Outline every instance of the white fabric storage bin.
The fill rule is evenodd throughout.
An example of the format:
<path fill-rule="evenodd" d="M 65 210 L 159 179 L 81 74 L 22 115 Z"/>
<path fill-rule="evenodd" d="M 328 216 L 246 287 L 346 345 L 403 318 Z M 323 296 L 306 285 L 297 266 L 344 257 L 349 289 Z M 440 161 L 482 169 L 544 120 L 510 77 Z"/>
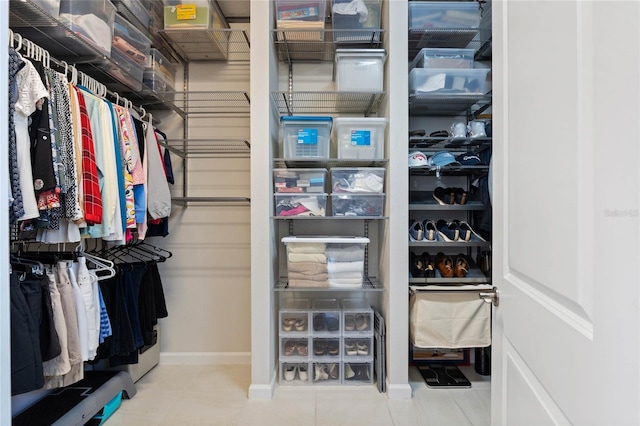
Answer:
<path fill-rule="evenodd" d="M 335 135 L 334 139 L 337 147 L 337 158 L 344 159 L 371 159 L 378 160 L 384 158 L 384 151 L 385 131 L 388 120 L 383 117 L 338 117 L 334 119 L 334 127 L 333 131 Z"/>
<path fill-rule="evenodd" d="M 356 92 L 367 92 L 378 93 L 383 91 L 384 62 L 386 57 L 385 49 L 337 49 L 335 57 L 336 77 L 336 85 L 337 91 Z"/>
<path fill-rule="evenodd" d="M 454 348 L 486 347 L 491 345 L 491 305 L 479 298 L 478 292 L 471 291 L 437 292 L 425 291 L 412 294 L 410 298 L 409 311 L 410 322 L 409 327 L 411 341 L 414 346 L 420 348 Z"/>

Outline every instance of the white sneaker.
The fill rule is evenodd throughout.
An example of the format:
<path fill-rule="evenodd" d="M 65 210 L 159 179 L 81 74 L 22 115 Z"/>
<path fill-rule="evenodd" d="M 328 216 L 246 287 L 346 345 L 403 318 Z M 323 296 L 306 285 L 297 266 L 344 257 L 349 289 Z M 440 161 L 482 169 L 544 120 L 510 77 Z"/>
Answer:
<path fill-rule="evenodd" d="M 289 365 L 287 365 L 283 368 L 285 368 L 283 376 L 286 381 L 290 381 L 294 380 L 296 374 L 297 368 L 297 366 Z"/>

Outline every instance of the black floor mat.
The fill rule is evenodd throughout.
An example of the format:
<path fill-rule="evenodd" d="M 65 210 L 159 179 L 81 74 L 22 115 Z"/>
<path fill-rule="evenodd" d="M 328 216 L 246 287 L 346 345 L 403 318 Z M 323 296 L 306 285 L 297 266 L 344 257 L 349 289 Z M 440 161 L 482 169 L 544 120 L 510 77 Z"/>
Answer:
<path fill-rule="evenodd" d="M 427 366 L 418 366 L 418 369 L 425 381 L 427 386 L 431 388 L 471 388 L 471 383 L 464 375 L 457 366 L 453 365 L 432 364 Z"/>
<path fill-rule="evenodd" d="M 52 392 L 20 414 L 13 418 L 12 425 L 36 426 L 41 425 L 52 425 L 85 399 L 90 396 L 97 390 L 114 377 L 119 372 L 103 372 L 89 371 L 85 373 L 85 378 L 70 386 L 53 390 Z M 103 407 L 97 407 L 98 410 Z M 91 420 L 88 417 L 86 421 Z"/>

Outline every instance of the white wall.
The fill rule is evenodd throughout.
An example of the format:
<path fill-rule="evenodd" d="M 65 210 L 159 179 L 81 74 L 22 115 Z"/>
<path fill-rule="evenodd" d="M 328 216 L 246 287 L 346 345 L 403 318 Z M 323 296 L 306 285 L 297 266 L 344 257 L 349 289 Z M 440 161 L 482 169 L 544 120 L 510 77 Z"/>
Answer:
<path fill-rule="evenodd" d="M 160 266 L 169 316 L 162 320 L 161 363 L 249 362 L 251 325 L 250 294 L 250 242 L 250 207 L 248 203 L 190 203 L 186 206 L 173 205 L 169 225 L 170 236 L 155 240 L 158 244 L 173 252 L 173 257 Z M 249 154 L 239 154 L 200 157 L 190 156 L 188 160 L 188 197 L 250 197 L 250 173 Z M 249 91 L 249 62 L 193 62 L 189 64 L 188 91 Z M 192 115 L 188 119 L 187 135 L 189 139 L 236 138 L 250 140 L 249 117 Z M 159 126 L 173 138 L 182 138 L 182 120 L 175 114 L 157 114 L 162 117 L 164 126 Z M 177 156 L 172 156 L 176 182 L 172 190 L 174 196 L 182 197 L 182 183 L 183 161 Z M 231 27 L 249 30 L 249 24 L 235 24 Z M 178 78 L 176 88 L 183 86 Z"/>

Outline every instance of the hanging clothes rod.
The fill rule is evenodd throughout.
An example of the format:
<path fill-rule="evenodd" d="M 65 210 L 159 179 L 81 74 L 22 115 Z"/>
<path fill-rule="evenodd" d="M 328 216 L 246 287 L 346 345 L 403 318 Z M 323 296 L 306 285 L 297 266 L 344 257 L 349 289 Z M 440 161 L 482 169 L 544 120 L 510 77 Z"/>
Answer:
<path fill-rule="evenodd" d="M 72 73 L 70 82 L 75 85 L 79 84 L 85 87 L 96 95 L 106 99 L 108 95 L 118 105 L 122 104 L 125 108 L 133 109 L 139 113 L 142 119 L 146 114 L 146 110 L 143 107 L 134 105 L 131 101 L 115 92 L 111 91 L 103 84 L 79 70 L 75 66 L 51 56 L 47 50 L 27 39 L 9 29 L 9 35 L 10 47 L 14 48 L 17 52 L 24 50 L 26 57 L 41 62 L 45 67 L 50 68 L 51 63 L 64 70 L 64 74 Z M 15 42 L 18 46 L 13 46 Z"/>

